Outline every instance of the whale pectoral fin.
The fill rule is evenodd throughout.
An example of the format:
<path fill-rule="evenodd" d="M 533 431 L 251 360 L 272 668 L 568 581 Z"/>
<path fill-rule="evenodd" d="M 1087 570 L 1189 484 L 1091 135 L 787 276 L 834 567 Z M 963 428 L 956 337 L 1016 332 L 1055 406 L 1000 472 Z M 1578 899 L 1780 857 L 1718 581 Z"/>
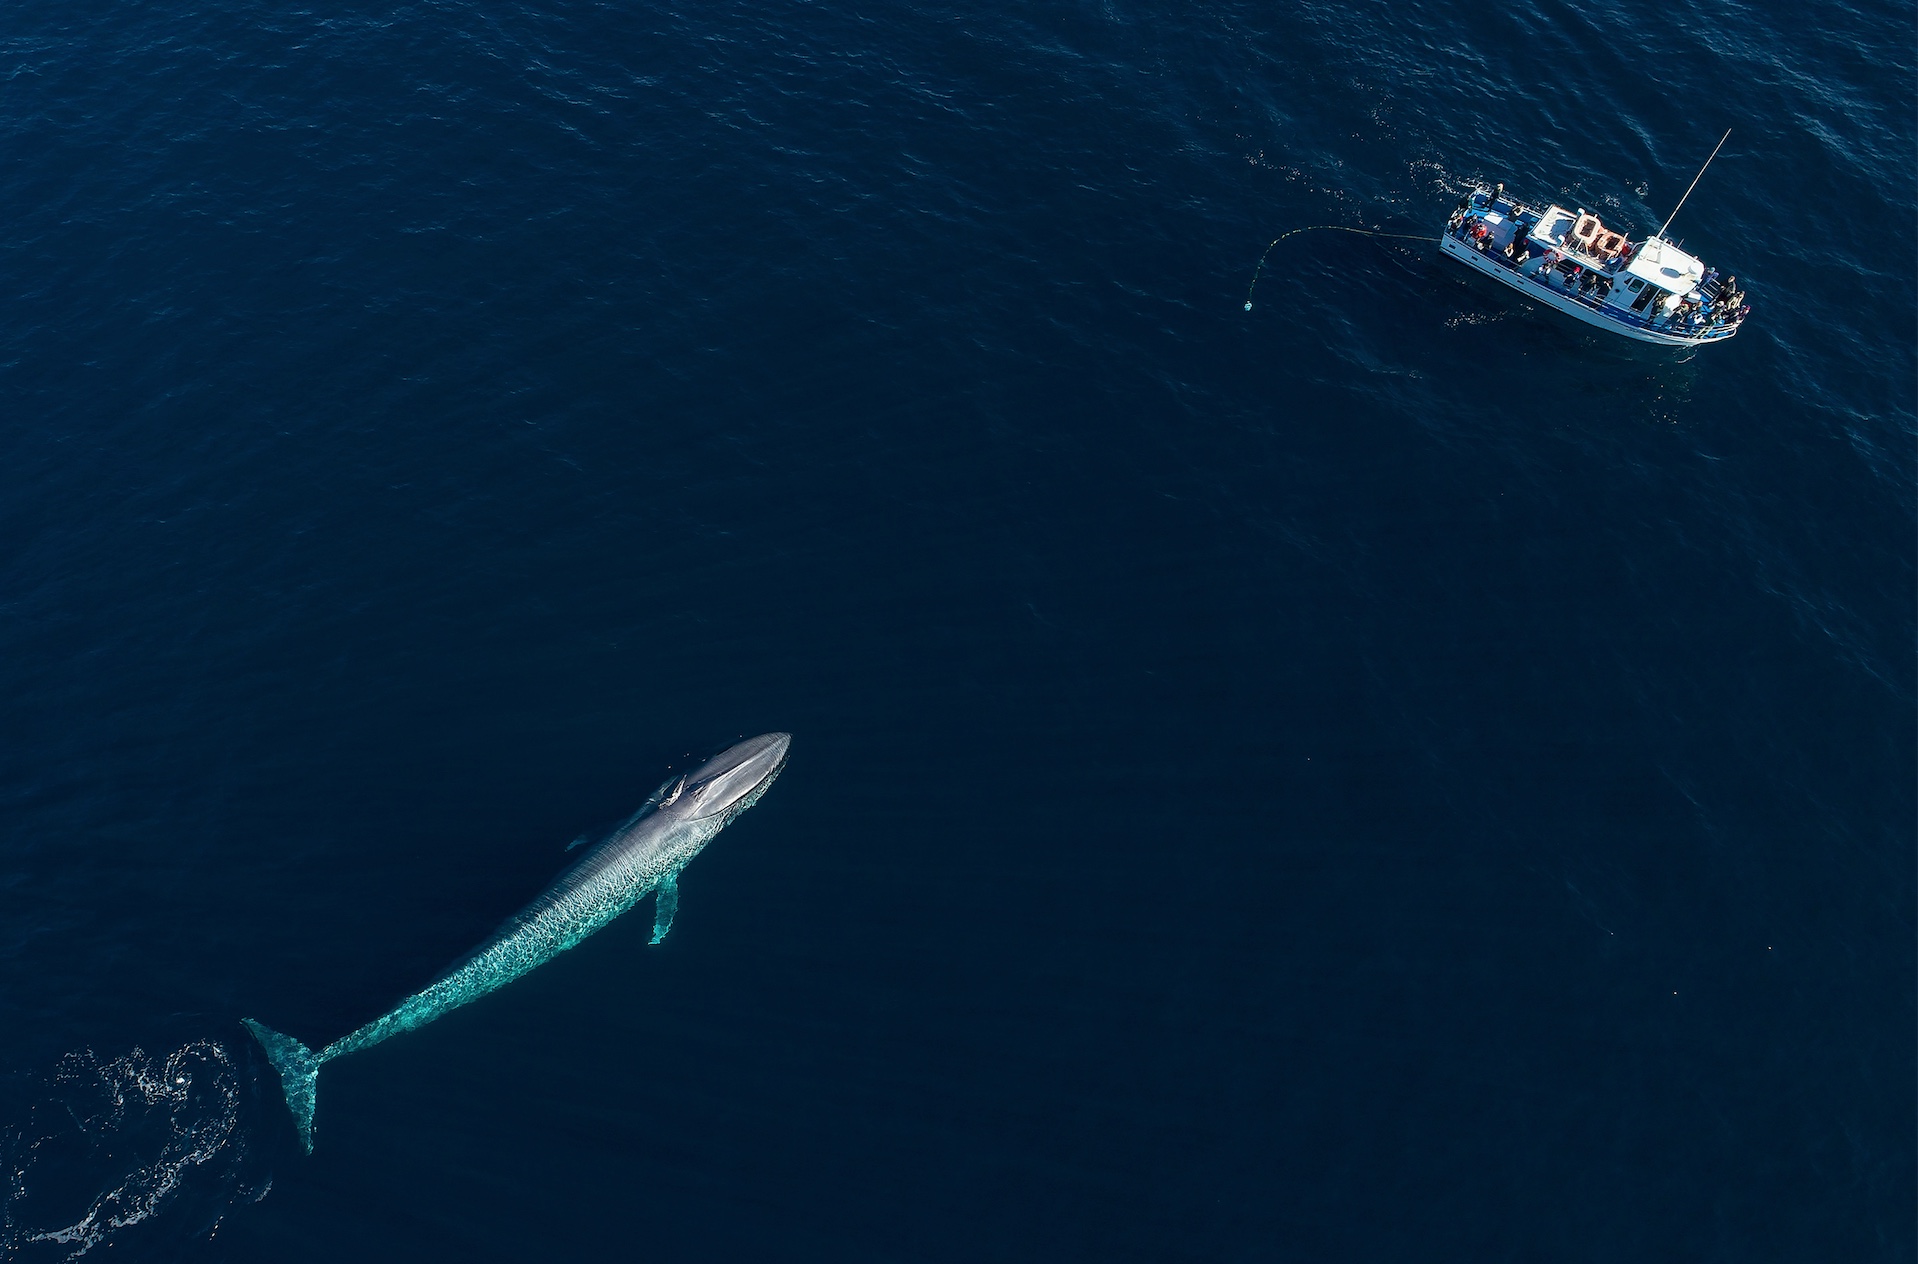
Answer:
<path fill-rule="evenodd" d="M 651 943 L 656 945 L 663 941 L 671 926 L 678 904 L 677 872 L 668 874 L 660 880 L 655 889 L 656 900 L 655 923 Z"/>

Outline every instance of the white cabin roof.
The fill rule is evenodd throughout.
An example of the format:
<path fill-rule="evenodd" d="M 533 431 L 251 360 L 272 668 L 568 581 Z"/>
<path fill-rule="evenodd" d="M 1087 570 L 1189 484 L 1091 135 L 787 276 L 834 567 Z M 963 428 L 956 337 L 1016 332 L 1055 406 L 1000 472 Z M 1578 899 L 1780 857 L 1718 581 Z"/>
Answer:
<path fill-rule="evenodd" d="M 1574 210 L 1554 204 L 1541 215 L 1529 234 L 1530 241 L 1539 245 L 1557 251 L 1560 256 L 1589 268 L 1605 269 L 1616 256 L 1615 249 L 1589 249 L 1591 241 L 1581 241 L 1573 233 L 1582 219 L 1590 221 L 1600 234 L 1599 239 L 1622 244 L 1622 235 L 1609 230 L 1593 215 L 1588 216 L 1582 209 Z"/>
<path fill-rule="evenodd" d="M 1577 218 L 1576 213 L 1554 204 L 1539 218 L 1530 235 L 1531 239 L 1545 246 L 1560 248 L 1567 246 L 1567 237 Z"/>
<path fill-rule="evenodd" d="M 1696 289 L 1702 281 L 1704 268 L 1701 261 L 1660 238 L 1651 236 L 1642 244 L 1625 269 L 1628 275 L 1640 278 L 1671 293 L 1684 294 Z"/>

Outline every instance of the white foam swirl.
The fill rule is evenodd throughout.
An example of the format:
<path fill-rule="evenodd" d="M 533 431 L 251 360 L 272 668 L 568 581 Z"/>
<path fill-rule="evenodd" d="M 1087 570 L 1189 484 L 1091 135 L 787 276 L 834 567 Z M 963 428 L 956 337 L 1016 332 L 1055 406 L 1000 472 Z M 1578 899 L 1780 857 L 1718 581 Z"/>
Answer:
<path fill-rule="evenodd" d="M 229 1051 L 216 1040 L 200 1038 L 161 1058 L 139 1049 L 103 1062 L 89 1049 L 65 1055 L 24 1122 L 0 1128 L 0 1152 L 5 1158 L 6 1186 L 0 1193 L 0 1260 L 53 1252 L 75 1260 L 122 1231 L 150 1219 L 203 1172 L 222 1206 L 247 1192 L 239 1188 L 241 1082 Z"/>

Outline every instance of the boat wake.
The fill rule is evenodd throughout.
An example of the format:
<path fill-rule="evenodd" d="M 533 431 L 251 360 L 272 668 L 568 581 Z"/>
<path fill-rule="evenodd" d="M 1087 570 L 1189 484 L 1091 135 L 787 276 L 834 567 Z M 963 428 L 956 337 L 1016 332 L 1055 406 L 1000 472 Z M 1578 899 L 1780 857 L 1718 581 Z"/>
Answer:
<path fill-rule="evenodd" d="M 67 1054 L 0 1129 L 0 1261 L 78 1259 L 103 1244 L 113 1245 L 136 1229 L 144 1247 L 181 1246 L 213 1235 L 229 1207 L 264 1197 L 271 1178 L 249 1181 L 245 1132 L 240 1123 L 244 1079 L 229 1050 L 216 1040 L 199 1038 L 166 1055 L 150 1055 L 138 1048 L 105 1062 L 89 1049 Z"/>

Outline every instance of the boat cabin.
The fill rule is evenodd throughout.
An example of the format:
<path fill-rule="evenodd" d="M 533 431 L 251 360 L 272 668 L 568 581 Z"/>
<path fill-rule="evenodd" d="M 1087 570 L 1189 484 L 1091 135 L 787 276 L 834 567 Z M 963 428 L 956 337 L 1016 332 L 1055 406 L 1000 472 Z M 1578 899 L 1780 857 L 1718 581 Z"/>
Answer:
<path fill-rule="evenodd" d="M 1625 269 L 1626 276 L 1644 281 L 1671 294 L 1683 296 L 1699 289 L 1703 281 L 1704 269 L 1702 261 L 1661 238 L 1652 237 L 1647 239 Z"/>
<path fill-rule="evenodd" d="M 1628 241 L 1624 234 L 1605 227 L 1597 215 L 1581 210 L 1575 212 L 1554 204 L 1541 216 L 1529 235 L 1533 243 L 1561 254 L 1585 266 L 1602 270 L 1625 251 Z"/>
<path fill-rule="evenodd" d="M 1702 262 L 1660 238 L 1653 237 L 1646 240 L 1618 275 L 1608 299 L 1609 305 L 1648 317 L 1661 309 L 1668 314 L 1676 311 L 1688 298 L 1695 303 L 1704 301 L 1701 291 L 1705 272 Z"/>

